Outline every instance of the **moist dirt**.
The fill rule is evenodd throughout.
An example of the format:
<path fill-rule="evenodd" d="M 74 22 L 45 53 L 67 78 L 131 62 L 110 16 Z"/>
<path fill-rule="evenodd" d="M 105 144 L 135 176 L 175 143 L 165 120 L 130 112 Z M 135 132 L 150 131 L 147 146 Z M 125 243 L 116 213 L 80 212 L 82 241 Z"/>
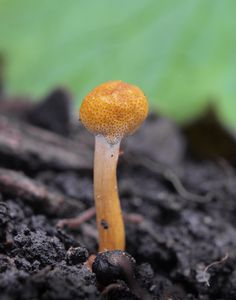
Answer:
<path fill-rule="evenodd" d="M 236 300 L 236 171 L 233 164 L 219 156 L 213 159 L 199 157 L 190 150 L 188 132 L 167 119 L 151 114 L 143 126 L 135 135 L 125 138 L 122 144 L 118 168 L 118 178 L 120 199 L 125 218 L 127 252 L 136 260 L 136 277 L 139 285 L 149 293 L 153 299 L 166 300 Z M 57 224 L 62 218 L 55 213 L 50 215 L 25 201 L 24 193 L 16 195 L 5 189 L 1 192 L 0 207 L 0 300 L 41 299 L 45 300 L 106 299 L 138 299 L 125 282 L 119 280 L 109 287 L 104 289 L 96 281 L 96 276 L 87 266 L 88 256 L 97 252 L 97 233 L 94 216 L 76 228 L 58 228 Z M 63 215 L 63 219 L 77 216 L 94 205 L 93 197 L 92 164 L 94 139 L 76 120 L 70 124 L 66 123 L 66 129 L 52 124 L 54 120 L 47 117 L 48 110 L 43 108 L 42 105 L 31 110 L 14 116 L 17 122 L 32 123 L 32 117 L 39 108 L 44 122 L 42 127 L 63 135 L 77 143 L 79 147 L 87 149 L 88 167 L 68 168 L 60 162 L 64 167 L 56 168 L 55 160 L 53 167 L 31 163 L 29 159 L 23 164 L 17 164 L 17 154 L 1 162 L 0 167 L 21 172 L 33 180 L 47 187 L 49 191 L 59 193 L 65 197 L 72 198 L 82 204 L 67 215 Z M 40 117 L 33 124 L 40 127 Z M 55 125 L 59 123 L 54 110 Z M 59 118 L 69 120 L 59 112 Z M 32 155 L 31 161 L 36 158 Z"/>

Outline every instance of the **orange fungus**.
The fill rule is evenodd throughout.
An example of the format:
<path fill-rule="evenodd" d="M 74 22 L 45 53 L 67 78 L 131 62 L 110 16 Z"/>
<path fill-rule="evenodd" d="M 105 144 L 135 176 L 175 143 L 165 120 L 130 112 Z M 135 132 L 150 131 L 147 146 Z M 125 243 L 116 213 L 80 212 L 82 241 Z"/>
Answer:
<path fill-rule="evenodd" d="M 139 127 L 146 117 L 148 112 L 148 103 L 146 98 L 141 89 L 133 85 L 119 81 L 110 81 L 105 83 L 104 83 L 92 90 L 83 100 L 80 110 L 80 118 L 85 127 L 91 132 L 97 135 L 100 134 L 104 136 L 109 143 L 116 143 L 125 135 L 131 134 Z"/>

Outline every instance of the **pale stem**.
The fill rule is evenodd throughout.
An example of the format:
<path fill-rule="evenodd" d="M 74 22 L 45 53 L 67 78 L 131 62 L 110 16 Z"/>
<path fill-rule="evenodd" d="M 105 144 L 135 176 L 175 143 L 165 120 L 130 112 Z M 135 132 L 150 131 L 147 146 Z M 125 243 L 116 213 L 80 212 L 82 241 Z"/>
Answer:
<path fill-rule="evenodd" d="M 100 135 L 95 137 L 95 147 L 94 170 L 94 193 L 96 209 L 96 214 L 97 226 L 99 234 L 99 251 L 114 250 L 124 250 L 125 246 L 125 236 L 124 225 L 118 192 L 116 172 L 120 146 L 120 142 L 113 144 L 109 144 L 103 136 Z"/>

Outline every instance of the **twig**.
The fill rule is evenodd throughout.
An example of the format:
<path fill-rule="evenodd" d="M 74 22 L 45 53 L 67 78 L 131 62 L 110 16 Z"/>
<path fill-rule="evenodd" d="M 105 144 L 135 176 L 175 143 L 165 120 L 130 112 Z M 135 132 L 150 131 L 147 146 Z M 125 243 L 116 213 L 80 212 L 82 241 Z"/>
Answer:
<path fill-rule="evenodd" d="M 64 228 L 62 227 L 67 227 L 71 229 L 75 229 L 79 227 L 80 227 L 80 225 L 91 219 L 91 218 L 95 216 L 96 212 L 95 208 L 94 206 L 84 211 L 80 214 L 77 216 L 73 218 L 59 220 L 57 224 L 57 227 Z"/>
<path fill-rule="evenodd" d="M 92 158 L 91 153 L 88 148 L 82 146 L 77 142 L 54 133 L 33 126 L 18 120 L 12 120 L 4 116 L 0 116 L 0 158 L 3 163 L 7 160 L 12 163 L 22 164 L 31 169 L 39 169 L 46 168 L 64 170 L 92 169 Z"/>
<path fill-rule="evenodd" d="M 143 158 L 139 163 L 151 171 L 159 175 L 164 177 L 165 179 L 171 183 L 180 196 L 185 199 L 200 203 L 205 203 L 211 201 L 214 194 L 214 193 L 210 192 L 205 195 L 198 195 L 194 193 L 188 191 L 184 186 L 179 178 L 175 173 L 173 170 L 154 161 L 147 158 Z"/>
<path fill-rule="evenodd" d="M 51 191 L 48 190 L 47 186 L 41 184 L 19 172 L 6 169 L 0 167 L 0 188 L 2 193 L 8 195 L 16 197 L 21 199 L 33 208 L 37 209 L 38 212 L 42 212 L 48 215 L 52 215 L 61 216 L 71 214 L 80 211 L 84 209 L 84 205 L 78 200 L 70 198 L 64 197 L 62 194 Z"/>
<path fill-rule="evenodd" d="M 207 266 L 205 268 L 203 271 L 204 274 L 207 274 L 209 269 L 214 266 L 217 265 L 221 264 L 226 261 L 229 257 L 229 255 L 227 252 L 224 257 L 218 261 L 213 262 Z M 208 286 L 210 286 L 209 280 L 206 280 L 207 287 Z"/>
<path fill-rule="evenodd" d="M 76 229 L 80 227 L 83 224 L 88 221 L 96 215 L 96 210 L 94 206 L 88 209 L 87 209 L 77 216 L 73 218 L 62 219 L 58 221 L 57 225 L 56 226 L 60 228 L 68 227 L 70 229 Z M 132 214 L 127 213 L 123 213 L 124 220 L 128 222 L 136 224 L 140 224 L 143 220 L 143 216 L 139 215 L 141 214 L 130 213 Z"/>
<path fill-rule="evenodd" d="M 206 283 L 206 284 L 209 288 L 210 284 L 209 281 L 211 276 L 210 275 L 208 271 L 210 268 L 216 265 L 222 264 L 223 263 L 229 258 L 229 254 L 227 252 L 224 257 L 218 261 L 215 261 L 205 267 L 202 271 L 200 270 L 197 271 L 196 279 L 200 282 Z"/>

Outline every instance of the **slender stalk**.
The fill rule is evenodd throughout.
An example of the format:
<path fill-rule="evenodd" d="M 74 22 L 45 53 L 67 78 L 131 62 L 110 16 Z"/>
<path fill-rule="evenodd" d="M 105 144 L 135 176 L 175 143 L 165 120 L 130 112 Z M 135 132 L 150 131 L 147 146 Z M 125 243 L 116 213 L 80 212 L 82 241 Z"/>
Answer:
<path fill-rule="evenodd" d="M 95 137 L 95 147 L 94 170 L 94 192 L 96 211 L 97 226 L 99 234 L 99 251 L 114 250 L 124 250 L 125 246 L 125 238 L 124 225 L 117 187 L 117 179 L 116 175 L 117 163 L 119 154 L 120 142 L 113 144 L 109 144 L 105 138 L 101 134 Z"/>

